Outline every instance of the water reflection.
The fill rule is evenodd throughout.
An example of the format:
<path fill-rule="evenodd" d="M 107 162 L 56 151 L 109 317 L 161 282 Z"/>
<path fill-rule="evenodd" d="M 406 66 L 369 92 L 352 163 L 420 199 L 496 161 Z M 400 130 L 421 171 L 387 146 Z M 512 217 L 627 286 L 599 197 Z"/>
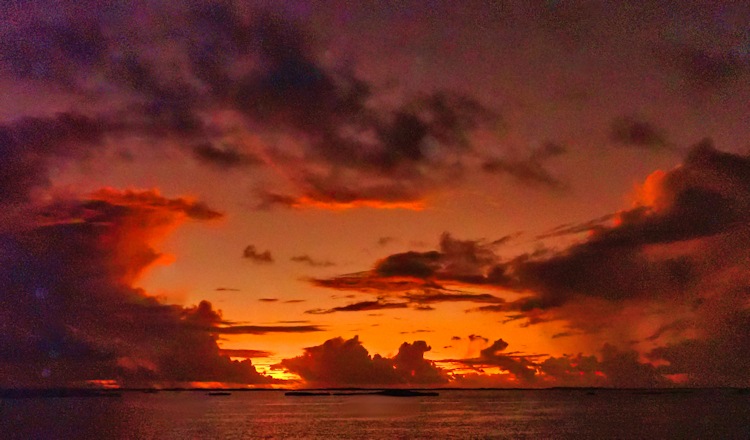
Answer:
<path fill-rule="evenodd" d="M 731 390 L 701 390 L 689 392 L 648 393 L 630 390 L 598 390 L 593 394 L 580 390 L 497 391 L 441 391 L 440 397 L 398 398 L 379 396 L 327 396 L 296 398 L 284 396 L 282 392 L 235 392 L 231 396 L 211 397 L 199 392 L 125 393 L 119 398 L 0 399 L 0 432 L 7 433 L 9 438 L 30 439 L 115 439 L 288 438 L 517 438 L 521 437 L 534 438 L 748 438 L 750 414 L 750 395 Z"/>

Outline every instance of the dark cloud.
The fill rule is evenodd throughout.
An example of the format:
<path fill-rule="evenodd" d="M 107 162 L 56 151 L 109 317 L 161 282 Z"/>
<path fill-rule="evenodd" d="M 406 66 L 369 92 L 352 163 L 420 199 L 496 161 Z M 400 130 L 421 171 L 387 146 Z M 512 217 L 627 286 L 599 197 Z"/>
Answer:
<path fill-rule="evenodd" d="M 513 240 L 519 236 L 522 235 L 522 232 L 516 232 L 518 233 L 510 234 L 506 235 L 499 238 L 490 242 L 490 245 L 495 246 L 500 246 L 504 245 Z"/>
<path fill-rule="evenodd" d="M 504 303 L 499 304 L 494 304 L 485 306 L 481 306 L 473 308 L 467 310 L 467 312 L 497 312 L 508 311 L 509 309 L 508 305 Z"/>
<path fill-rule="evenodd" d="M 588 229 L 590 234 L 585 240 L 562 251 L 550 252 L 538 256 L 523 255 L 502 263 L 489 247 L 479 242 L 456 240 L 446 234 L 441 239 L 440 251 L 403 253 L 391 255 L 378 262 L 372 271 L 355 277 L 343 277 L 319 281 L 319 285 L 338 288 L 400 292 L 416 298 L 415 289 L 434 289 L 450 301 L 441 283 L 459 283 L 477 286 L 492 285 L 520 291 L 533 292 L 531 296 L 505 307 L 487 307 L 484 311 L 516 309 L 525 312 L 538 308 L 557 307 L 580 296 L 596 297 L 611 301 L 625 300 L 632 298 L 682 298 L 708 274 L 700 255 L 682 252 L 668 252 L 658 258 L 646 251 L 656 246 L 670 246 L 691 240 L 711 239 L 721 234 L 742 234 L 750 207 L 750 158 L 716 151 L 709 142 L 704 141 L 693 148 L 682 166 L 666 173 L 654 173 L 643 187 L 645 201 L 634 208 L 618 213 L 612 226 L 601 224 L 609 216 L 581 225 L 574 225 L 553 231 L 552 235 Z"/>
<path fill-rule="evenodd" d="M 219 287 L 214 290 L 216 291 L 228 291 L 237 292 L 241 291 L 240 289 L 225 287 Z"/>
<path fill-rule="evenodd" d="M 276 302 L 280 300 L 277 298 L 259 298 L 258 301 L 263 302 Z"/>
<path fill-rule="evenodd" d="M 365 301 L 354 303 L 344 306 L 336 307 L 329 309 L 314 309 L 305 311 L 306 314 L 328 314 L 338 312 L 350 312 L 367 311 L 389 309 L 402 309 L 408 307 L 408 303 L 404 302 L 399 303 L 393 302 L 386 302 L 379 300 L 375 301 Z"/>
<path fill-rule="evenodd" d="M 700 337 L 689 337 L 657 347 L 647 354 L 650 359 L 669 362 L 656 368 L 660 373 L 670 375 L 685 375 L 687 384 L 694 386 L 717 386 L 746 387 L 750 386 L 750 354 L 750 338 L 747 329 L 750 324 L 750 310 L 747 306 L 747 300 L 750 295 L 750 286 L 740 289 L 736 288 L 732 289 L 731 298 L 722 298 L 724 310 L 717 308 L 715 302 L 707 301 L 694 322 L 675 321 L 669 326 L 670 330 L 690 329 Z M 737 308 L 735 301 L 739 302 L 745 306 Z"/>
<path fill-rule="evenodd" d="M 634 147 L 651 150 L 658 150 L 668 148 L 669 144 L 663 131 L 652 124 L 640 118 L 633 116 L 623 116 L 613 120 L 610 129 L 610 140 L 620 145 Z"/>
<path fill-rule="evenodd" d="M 40 118 L 26 117 L 0 126 L 0 156 L 4 162 L 0 170 L 0 204 L 21 203 L 28 201 L 30 194 L 36 189 L 44 189 L 50 185 L 49 172 L 52 166 L 73 160 L 81 160 L 94 153 L 103 143 L 107 128 L 105 122 L 81 114 L 69 113 L 61 113 L 51 117 Z"/>
<path fill-rule="evenodd" d="M 612 386 L 624 388 L 652 388 L 670 386 L 671 382 L 660 374 L 656 367 L 648 363 L 643 363 L 638 360 L 639 356 L 636 351 L 622 351 L 611 345 L 606 344 L 601 350 L 602 358 L 600 365 L 601 370 L 606 376 L 609 382 Z"/>
<path fill-rule="evenodd" d="M 478 340 L 481 340 L 488 344 L 489 340 L 489 339 L 482 336 L 480 335 L 472 334 L 467 337 L 471 342 Z"/>
<path fill-rule="evenodd" d="M 473 284 L 489 284 L 502 274 L 491 270 L 497 258 L 492 249 L 492 245 L 480 241 L 462 240 L 455 239 L 447 232 L 440 237 L 439 251 L 417 252 L 413 251 L 391 255 L 377 262 L 372 271 L 326 279 L 311 279 L 314 285 L 345 290 L 393 292 L 407 292 L 421 290 L 421 294 L 409 293 L 411 300 L 423 303 L 446 301 L 467 301 L 492 302 L 501 300 L 488 294 L 472 294 L 445 289 L 440 283 L 445 282 Z"/>
<path fill-rule="evenodd" d="M 412 308 L 417 311 L 431 311 L 435 310 L 435 308 L 429 305 L 421 304 L 415 304 L 417 305 L 413 305 Z"/>
<path fill-rule="evenodd" d="M 232 327 L 207 301 L 187 308 L 162 303 L 131 285 L 147 268 L 163 256 L 149 245 L 186 219 L 206 220 L 220 215 L 206 206 L 187 199 L 166 199 L 154 192 L 119 192 L 107 188 L 82 201 L 72 200 L 60 201 L 41 224 L 32 224 L 0 234 L 0 286 L 7 294 L 0 304 L 0 319 L 5 329 L 0 340 L 0 366 L 4 386 L 79 386 L 90 380 L 113 380 L 126 385 L 204 381 L 243 383 L 270 383 L 272 379 L 258 373 L 249 361 L 237 362 L 220 353 L 216 335 Z"/>
<path fill-rule="evenodd" d="M 261 350 L 245 349 L 220 349 L 220 354 L 224 356 L 249 359 L 254 358 L 263 358 L 268 357 L 273 355 L 274 353 L 266 351 Z"/>
<path fill-rule="evenodd" d="M 555 339 L 560 338 L 573 336 L 577 334 L 578 333 L 567 331 L 566 332 L 562 332 L 553 334 L 551 337 L 551 339 Z"/>
<path fill-rule="evenodd" d="M 179 198 L 169 199 L 162 197 L 158 190 L 142 191 L 136 191 L 130 190 L 120 191 L 109 188 L 105 188 L 92 193 L 91 198 L 105 202 L 110 201 L 114 201 L 124 206 L 146 207 L 174 213 L 184 213 L 188 218 L 199 220 L 211 220 L 223 217 L 223 214 L 208 207 L 205 203 L 188 198 Z"/>
<path fill-rule="evenodd" d="M 737 83 L 750 74 L 750 62 L 737 51 L 718 50 L 709 50 L 692 46 L 673 46 L 659 51 L 667 66 L 681 74 L 689 88 L 698 91 L 723 89 Z"/>
<path fill-rule="evenodd" d="M 219 148 L 209 143 L 204 143 L 194 146 L 192 149 L 193 154 L 197 160 L 205 163 L 214 165 L 220 168 L 227 169 L 241 167 L 260 163 L 258 159 L 246 153 L 241 152 L 235 148 L 227 146 L 223 148 Z"/>
<path fill-rule="evenodd" d="M 378 263 L 374 270 L 375 274 L 384 277 L 396 277 L 400 276 L 404 277 L 425 278 L 432 276 L 438 269 L 442 254 L 436 251 L 422 253 L 418 252 L 409 252 L 391 255 Z"/>
<path fill-rule="evenodd" d="M 548 187 L 554 189 L 562 189 L 566 187 L 564 183 L 550 173 L 545 167 L 546 163 L 550 159 L 565 154 L 567 150 L 564 146 L 553 142 L 549 142 L 536 149 L 532 150 L 528 157 L 522 160 L 514 159 L 504 159 L 498 158 L 486 160 L 482 165 L 482 168 L 485 172 L 495 174 L 506 174 L 512 177 L 521 183 L 529 185 L 539 185 Z"/>
<path fill-rule="evenodd" d="M 226 326 L 217 326 L 205 328 L 206 331 L 217 334 L 242 334 L 263 335 L 273 333 L 306 333 L 323 331 L 323 327 L 316 325 L 275 326 L 259 325 L 230 325 Z"/>
<path fill-rule="evenodd" d="M 542 236 L 546 238 L 585 231 L 589 233 L 585 240 L 560 251 L 550 251 L 535 255 L 521 255 L 505 262 L 490 256 L 483 261 L 465 260 L 466 269 L 445 271 L 444 253 L 402 253 L 383 259 L 402 272 L 387 266 L 388 273 L 431 279 L 458 281 L 479 286 L 491 284 L 514 290 L 533 293 L 532 295 L 505 305 L 500 304 L 481 307 L 478 311 L 506 311 L 514 309 L 526 313 L 539 308 L 557 307 L 581 297 L 596 297 L 611 301 L 634 299 L 671 299 L 690 302 L 700 293 L 694 288 L 712 274 L 706 266 L 715 267 L 719 262 L 706 262 L 704 256 L 681 246 L 688 242 L 721 240 L 721 236 L 735 236 L 744 243 L 745 225 L 750 209 L 750 158 L 718 151 L 706 140 L 692 148 L 682 166 L 671 171 L 654 173 L 640 190 L 643 200 L 634 208 L 577 225 L 564 225 Z M 457 276 L 457 272 L 471 273 L 472 264 L 475 272 L 481 270 L 482 276 Z"/>
<path fill-rule="evenodd" d="M 302 190 L 300 195 L 283 194 L 261 190 L 256 193 L 259 200 L 257 207 L 261 209 L 268 209 L 277 206 L 300 209 L 309 208 L 330 209 L 335 210 L 362 207 L 394 209 L 393 208 L 416 210 L 424 209 L 424 205 L 421 199 L 421 193 L 424 189 L 421 184 L 404 182 L 380 183 L 352 182 L 337 175 L 321 176 L 306 175 L 303 182 L 297 183 Z"/>
<path fill-rule="evenodd" d="M 370 103 L 389 94 L 356 75 L 354 66 L 321 62 L 324 51 L 303 25 L 268 7 L 212 1 L 199 4 L 172 4 L 149 2 L 138 8 L 119 6 L 116 12 L 93 3 L 84 12 L 72 6 L 55 4 L 56 18 L 22 12 L 0 32 L 0 65 L 14 78 L 64 90 L 78 103 L 92 103 L 92 109 L 107 106 L 100 119 L 113 122 L 105 128 L 123 138 L 135 138 L 159 148 L 174 144 L 187 145 L 195 160 L 223 170 L 267 162 L 288 175 L 292 193 L 276 195 L 261 189 L 259 204 L 268 207 L 278 204 L 297 207 L 372 206 L 408 207 L 437 185 L 455 177 L 463 167 L 460 158 L 472 154 L 471 135 L 476 129 L 497 123 L 498 115 L 470 96 L 440 90 L 408 97 L 385 107 Z M 294 138 L 294 149 L 264 142 L 251 145 L 232 141 L 245 132 Z M 152 25 L 146 28 L 135 26 L 148 16 Z M 45 168 L 47 163 L 24 164 L 17 165 Z M 35 169 L 34 175 L 39 175 L 43 185 L 44 171 Z"/>
<path fill-rule="evenodd" d="M 348 341 L 341 338 L 330 339 L 321 345 L 306 348 L 304 355 L 282 361 L 279 366 L 300 376 L 308 386 L 334 387 L 349 386 L 384 386 L 435 385 L 447 382 L 447 375 L 431 361 L 424 359 L 424 354 L 431 349 L 423 340 L 412 343 L 403 343 L 394 358 L 385 358 L 379 355 L 371 356 L 356 336 Z"/>
<path fill-rule="evenodd" d="M 675 385 L 660 374 L 652 364 L 639 362 L 637 351 L 623 351 L 611 345 L 602 346 L 599 357 L 579 354 L 575 356 L 547 357 L 543 361 L 535 360 L 546 356 L 536 355 L 523 355 L 506 352 L 508 345 L 503 339 L 499 339 L 480 351 L 480 356 L 473 358 L 444 361 L 465 365 L 486 374 L 480 375 L 459 373 L 453 375 L 453 384 L 460 386 L 547 387 L 556 386 L 642 388 L 668 387 Z M 492 366 L 510 374 L 488 374 L 484 371 Z"/>
<path fill-rule="evenodd" d="M 475 100 L 464 96 L 443 92 L 413 98 L 389 110 L 369 108 L 367 102 L 375 92 L 372 85 L 356 77 L 350 69 L 332 69 L 325 67 L 318 61 L 310 39 L 298 25 L 273 14 L 269 13 L 250 24 L 251 51 L 258 59 L 258 68 L 237 77 L 229 91 L 231 105 L 256 123 L 275 131 L 282 130 L 292 135 L 305 145 L 305 160 L 314 166 L 302 166 L 297 157 L 291 162 L 280 152 L 274 153 L 278 163 L 295 169 L 297 194 L 281 194 L 264 191 L 259 192 L 260 206 L 284 205 L 293 207 L 358 205 L 375 206 L 380 202 L 388 204 L 419 201 L 422 193 L 440 173 L 445 161 L 431 153 L 431 143 L 436 143 L 453 152 L 470 152 L 468 133 L 483 124 L 494 120 L 498 117 Z M 201 72 L 211 72 L 211 84 L 221 83 L 232 77 L 221 66 L 227 60 L 217 60 L 207 69 L 202 67 Z M 248 31 L 241 25 L 233 25 L 241 36 Z M 234 11 L 226 10 L 220 16 L 234 16 Z M 432 169 L 431 174 L 420 172 L 425 166 Z M 230 23 L 239 21 L 234 17 Z"/>
<path fill-rule="evenodd" d="M 667 324 L 663 325 L 656 330 L 653 334 L 646 338 L 646 340 L 651 341 L 657 340 L 667 333 L 674 332 L 678 333 L 685 330 L 689 329 L 695 325 L 691 320 L 685 319 L 679 319 L 674 321 Z"/>
<path fill-rule="evenodd" d="M 108 50 L 103 31 L 97 22 L 83 17 L 75 26 L 69 23 L 52 24 L 41 21 L 35 22 L 24 29 L 17 29 L 9 25 L 5 30 L 0 48 L 5 56 L 1 59 L 11 73 L 20 78 L 40 80 L 48 80 L 70 85 L 74 84 L 81 74 L 80 68 L 91 69 L 106 58 Z"/>
<path fill-rule="evenodd" d="M 571 224 L 571 223 L 560 225 L 545 233 L 537 236 L 536 239 L 541 239 L 564 236 L 568 235 L 593 232 L 601 229 L 610 221 L 617 217 L 617 214 L 608 214 L 598 218 L 575 224 Z"/>
<path fill-rule="evenodd" d="M 335 263 L 327 260 L 321 260 L 315 259 L 310 256 L 306 254 L 295 256 L 290 258 L 291 261 L 306 264 L 312 267 L 328 267 L 335 266 Z"/>
<path fill-rule="evenodd" d="M 243 252 L 243 257 L 250 260 L 255 263 L 260 264 L 267 264 L 275 262 L 270 251 L 268 250 L 261 252 L 258 251 L 254 245 L 247 245 Z"/>
<path fill-rule="evenodd" d="M 523 384 L 533 384 L 535 379 L 536 371 L 534 363 L 530 360 L 523 357 L 504 354 L 502 352 L 509 346 L 506 342 L 500 339 L 480 351 L 480 356 L 476 358 L 453 360 L 453 362 L 458 362 L 476 368 L 498 367 L 512 374 Z M 470 335 L 468 339 L 472 340 L 482 339 L 486 344 L 489 339 L 476 335 Z"/>
<path fill-rule="evenodd" d="M 662 246 L 699 239 L 709 239 L 719 234 L 741 234 L 750 209 L 750 158 L 717 151 L 705 141 L 692 149 L 682 166 L 667 173 L 654 173 L 645 187 L 652 204 L 641 206 L 619 213 L 616 226 L 598 228 L 587 240 L 564 251 L 541 260 L 516 260 L 511 270 L 517 277 L 519 284 L 538 292 L 543 304 L 558 305 L 576 295 L 597 296 L 613 300 L 658 295 L 677 295 L 690 289 L 704 274 L 699 271 L 698 255 L 678 254 L 656 259 L 646 254 L 646 247 Z"/>
<path fill-rule="evenodd" d="M 377 243 L 380 246 L 385 246 L 398 240 L 394 237 L 389 236 L 386 236 L 378 238 Z"/>
<path fill-rule="evenodd" d="M 411 303 L 420 304 L 425 304 L 447 302 L 464 302 L 487 303 L 503 303 L 504 300 L 493 295 L 487 294 L 455 293 L 446 293 L 434 291 L 428 291 L 424 293 L 416 293 L 414 294 L 408 293 L 402 296 Z"/>
<path fill-rule="evenodd" d="M 451 339 L 453 341 L 461 340 L 462 338 L 459 336 L 452 336 Z"/>
<path fill-rule="evenodd" d="M 587 236 L 567 248 L 520 255 L 503 262 L 485 242 L 456 240 L 444 234 L 439 250 L 424 252 L 402 252 L 379 260 L 371 271 L 323 280 L 314 280 L 315 285 L 346 290 L 356 290 L 381 295 L 387 293 L 415 304 L 428 304 L 455 300 L 489 303 L 468 311 L 511 313 L 509 320 L 525 320 L 524 326 L 557 320 L 565 323 L 568 329 L 557 337 L 584 333 L 613 335 L 613 342 L 625 343 L 635 338 L 626 339 L 614 329 L 620 319 L 618 306 L 684 310 L 684 316 L 677 321 L 661 312 L 649 316 L 659 325 L 655 334 L 637 336 L 649 345 L 653 359 L 670 363 L 656 370 L 640 364 L 637 353 L 606 351 L 610 383 L 628 384 L 627 375 L 619 376 L 619 367 L 636 369 L 634 382 L 650 386 L 663 383 L 662 373 L 686 376 L 691 384 L 742 384 L 746 377 L 728 364 L 746 365 L 745 339 L 738 337 L 747 308 L 747 296 L 743 286 L 748 286 L 747 249 L 750 241 L 747 224 L 750 219 L 750 157 L 716 150 L 707 139 L 693 147 L 681 165 L 669 171 L 653 173 L 637 191 L 636 200 L 632 208 L 587 222 L 559 226 L 542 237 L 550 237 L 585 232 Z M 476 294 L 451 289 L 455 286 L 474 289 L 492 287 L 511 290 L 525 295 L 510 302 L 490 294 Z"/>

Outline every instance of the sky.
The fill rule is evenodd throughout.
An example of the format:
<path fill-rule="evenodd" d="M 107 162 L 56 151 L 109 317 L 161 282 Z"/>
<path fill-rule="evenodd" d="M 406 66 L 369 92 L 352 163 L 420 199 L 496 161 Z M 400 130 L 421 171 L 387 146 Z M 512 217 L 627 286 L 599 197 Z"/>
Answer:
<path fill-rule="evenodd" d="M 94 1 L 12 0 L 0 12 L 0 387 L 100 386 L 421 387 L 508 387 L 605 386 L 609 387 L 750 386 L 750 3 L 711 1 L 377 1 Z"/>

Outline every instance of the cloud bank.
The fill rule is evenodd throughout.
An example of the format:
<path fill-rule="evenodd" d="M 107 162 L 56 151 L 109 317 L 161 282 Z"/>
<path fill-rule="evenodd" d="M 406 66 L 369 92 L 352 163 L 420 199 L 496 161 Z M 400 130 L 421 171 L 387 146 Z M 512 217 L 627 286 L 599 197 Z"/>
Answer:
<path fill-rule="evenodd" d="M 194 382 L 216 382 L 246 384 L 271 384 L 273 379 L 257 372 L 246 353 L 242 353 L 246 360 L 233 362 L 229 357 L 238 353 L 222 351 L 216 343 L 220 334 L 255 334 L 321 331 L 314 325 L 282 326 L 236 325 L 223 319 L 222 314 L 206 300 L 191 308 L 165 304 L 132 284 L 151 266 L 164 257 L 153 247 L 175 227 L 187 220 L 207 221 L 223 215 L 201 203 L 185 198 L 167 199 L 155 191 L 120 191 L 103 188 L 84 200 L 70 199 L 35 207 L 37 221 L 8 228 L 0 234 L 0 288 L 4 293 L 0 308 L 0 320 L 3 330 L 0 339 L 0 385 L 7 387 L 36 386 L 81 386 L 93 380 L 116 380 L 120 385 L 132 386 L 188 384 Z"/>
<path fill-rule="evenodd" d="M 411 302 L 434 303 L 454 300 L 490 303 L 470 310 L 506 314 L 508 321 L 523 319 L 529 325 L 557 319 L 569 327 L 568 335 L 584 333 L 610 335 L 614 346 L 628 345 L 623 333 L 642 338 L 639 354 L 658 364 L 658 373 L 699 385 L 747 386 L 750 347 L 744 330 L 748 324 L 750 281 L 748 245 L 750 230 L 750 157 L 719 151 L 707 139 L 691 148 L 682 165 L 668 171 L 655 171 L 639 189 L 633 207 L 581 225 L 566 226 L 546 237 L 588 231 L 588 236 L 564 249 L 501 259 L 485 241 L 457 240 L 445 233 L 437 251 L 395 253 L 376 262 L 372 270 L 353 275 L 311 280 L 316 286 L 394 296 Z M 652 337 L 639 335 L 624 316 L 625 310 L 642 309 L 649 323 L 661 323 L 663 329 Z M 499 293 L 481 295 L 460 290 L 482 288 L 513 292 L 522 297 L 506 302 Z"/>

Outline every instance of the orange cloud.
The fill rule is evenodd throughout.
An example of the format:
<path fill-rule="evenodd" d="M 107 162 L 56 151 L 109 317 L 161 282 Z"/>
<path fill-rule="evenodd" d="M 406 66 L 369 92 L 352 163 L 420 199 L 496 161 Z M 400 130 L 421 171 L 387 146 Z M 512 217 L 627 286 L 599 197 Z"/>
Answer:
<path fill-rule="evenodd" d="M 427 207 L 424 201 L 389 201 L 370 199 L 365 199 L 346 201 L 320 200 L 307 196 L 289 198 L 284 203 L 289 207 L 297 209 L 315 209 L 337 211 L 341 211 L 359 208 L 386 209 L 401 209 L 419 211 L 423 210 Z"/>
<path fill-rule="evenodd" d="M 90 199 L 86 204 L 90 217 L 89 222 L 107 224 L 106 233 L 102 234 L 99 239 L 102 246 L 116 249 L 110 263 L 118 267 L 112 269 L 121 274 L 120 280 L 124 283 L 130 285 L 137 279 L 153 264 L 169 264 L 175 257 L 156 252 L 155 248 L 162 240 L 187 219 L 204 220 L 213 220 L 221 218 L 223 214 L 213 210 L 204 204 L 189 198 L 166 199 L 157 189 L 145 190 L 118 190 L 111 188 L 103 188 L 90 195 Z M 103 212 L 108 210 L 118 210 L 120 214 L 115 222 L 107 219 Z"/>

